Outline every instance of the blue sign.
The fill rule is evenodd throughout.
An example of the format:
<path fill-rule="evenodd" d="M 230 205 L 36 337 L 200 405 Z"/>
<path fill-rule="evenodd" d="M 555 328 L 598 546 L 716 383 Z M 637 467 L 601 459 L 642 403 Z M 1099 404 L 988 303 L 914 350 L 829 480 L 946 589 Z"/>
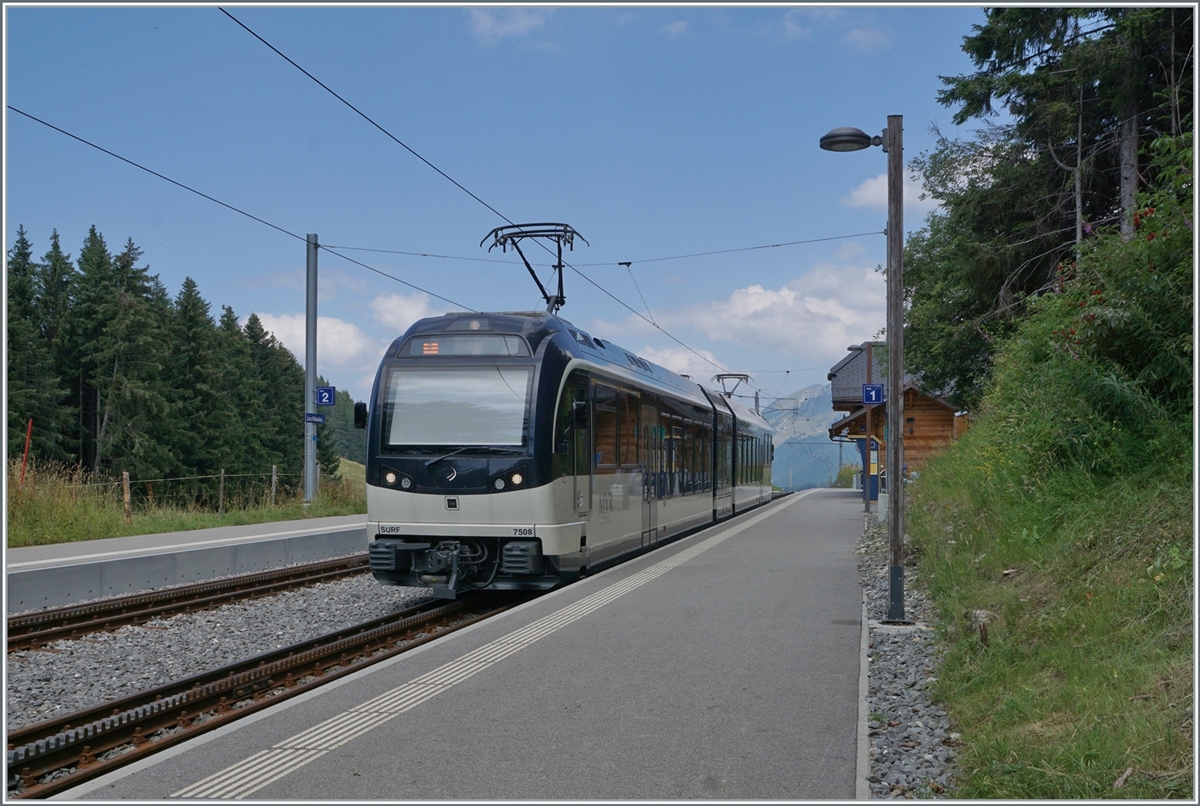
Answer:
<path fill-rule="evenodd" d="M 326 415 L 305 412 L 305 422 L 309 423 L 326 424 Z"/>
<path fill-rule="evenodd" d="M 863 384 L 862 389 L 863 393 L 862 401 L 864 405 L 869 404 L 876 404 L 883 403 L 885 399 L 884 392 L 885 388 L 884 384 Z"/>
<path fill-rule="evenodd" d="M 336 388 L 332 386 L 317 386 L 315 389 L 315 404 L 318 406 L 335 406 Z"/>

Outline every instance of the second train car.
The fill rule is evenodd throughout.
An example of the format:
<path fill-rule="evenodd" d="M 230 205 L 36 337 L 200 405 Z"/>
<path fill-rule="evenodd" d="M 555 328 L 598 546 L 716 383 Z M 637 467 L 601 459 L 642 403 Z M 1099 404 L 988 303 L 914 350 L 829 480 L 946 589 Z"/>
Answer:
<path fill-rule="evenodd" d="M 544 312 L 511 313 L 456 313 L 420 320 L 390 346 L 377 373 L 369 405 L 356 404 L 356 425 L 367 428 L 367 533 L 370 571 L 383 584 L 428 587 L 437 597 L 452 599 L 469 590 L 547 590 L 771 499 L 772 427 L 754 410 Z"/>

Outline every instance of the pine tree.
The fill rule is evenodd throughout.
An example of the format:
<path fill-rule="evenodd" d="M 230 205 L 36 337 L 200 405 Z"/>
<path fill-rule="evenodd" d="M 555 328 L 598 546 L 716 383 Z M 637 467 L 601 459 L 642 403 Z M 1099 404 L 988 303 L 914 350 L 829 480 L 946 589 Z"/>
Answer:
<path fill-rule="evenodd" d="M 322 477 L 333 481 L 338 481 L 342 478 L 339 472 L 341 459 L 338 449 L 338 427 L 330 420 L 323 424 L 317 424 L 316 429 L 317 441 L 316 460 L 319 466 Z"/>
<path fill-rule="evenodd" d="M 231 307 L 223 306 L 216 334 L 216 350 L 215 363 L 217 367 L 216 394 L 224 403 L 223 409 L 228 412 L 221 422 L 216 436 L 215 461 L 229 473 L 269 473 L 272 466 L 279 464 L 279 457 L 270 455 L 264 443 L 264 435 L 259 422 L 266 397 L 266 387 L 257 372 L 251 356 L 249 340 L 240 325 L 237 316 Z"/>
<path fill-rule="evenodd" d="M 303 472 L 304 436 L 304 372 L 295 358 L 273 335 L 265 331 L 257 315 L 251 314 L 244 328 L 255 373 L 261 385 L 257 421 L 265 451 L 280 468 L 280 472 L 298 475 Z"/>
<path fill-rule="evenodd" d="M 366 431 L 354 427 L 354 400 L 346 390 L 338 390 L 336 394 L 336 404 L 329 411 L 329 421 L 335 425 L 338 455 L 353 462 L 366 465 Z"/>
<path fill-rule="evenodd" d="M 210 314 L 210 305 L 200 294 L 196 282 L 188 276 L 171 306 L 170 328 L 173 350 L 166 377 L 175 408 L 174 420 L 178 425 L 173 446 L 179 461 L 179 476 L 208 476 L 217 474 L 224 467 L 220 432 L 237 416 L 228 405 L 228 398 L 220 394 L 220 370 L 214 363 L 217 356 L 217 327 Z"/>
<path fill-rule="evenodd" d="M 71 273 L 68 293 L 71 303 L 61 331 L 64 345 L 60 359 L 72 372 L 67 377 L 74 415 L 71 434 L 78 447 L 78 462 L 87 468 L 94 468 L 97 453 L 96 438 L 99 429 L 98 414 L 100 407 L 94 379 L 97 368 L 94 350 L 100 339 L 104 326 L 103 311 L 112 295 L 115 285 L 111 255 L 102 236 L 93 224 L 86 236 L 77 261 L 78 271 Z"/>
<path fill-rule="evenodd" d="M 148 268 L 136 266 L 143 252 L 129 239 L 124 250 L 110 261 L 111 289 L 95 299 L 99 337 L 89 345 L 89 357 L 94 367 L 91 377 L 97 400 L 95 443 L 91 469 L 97 472 L 105 463 L 138 476 L 150 477 L 178 465 L 169 443 L 173 409 L 162 375 L 170 358 L 167 325 L 169 314 L 168 297 L 157 277 L 148 274 Z"/>
<path fill-rule="evenodd" d="M 17 238 L 12 249 L 8 252 L 6 321 L 7 325 L 7 413 L 9 456 L 19 456 L 24 451 L 28 424 L 32 419 L 34 439 L 31 450 L 35 457 L 67 458 L 56 436 L 60 418 L 59 399 L 63 392 L 60 380 L 54 370 L 52 354 L 43 334 L 43 328 L 38 316 L 38 268 L 32 259 L 32 247 L 23 228 L 19 226 Z"/>

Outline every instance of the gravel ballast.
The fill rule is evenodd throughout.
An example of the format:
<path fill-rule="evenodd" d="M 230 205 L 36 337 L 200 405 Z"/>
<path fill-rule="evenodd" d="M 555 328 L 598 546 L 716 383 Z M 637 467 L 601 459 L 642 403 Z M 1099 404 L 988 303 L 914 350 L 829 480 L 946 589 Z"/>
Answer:
<path fill-rule="evenodd" d="M 67 714 L 334 631 L 410 607 L 430 596 L 425 589 L 380 585 L 369 573 L 192 614 L 182 614 L 79 639 L 55 642 L 47 649 L 10 653 L 7 658 L 6 709 L 8 730 Z"/>
<path fill-rule="evenodd" d="M 949 797 L 957 771 L 954 765 L 959 734 L 952 731 L 946 711 L 931 700 L 930 687 L 935 682 L 941 657 L 931 626 L 935 618 L 932 607 L 922 590 L 916 569 L 905 565 L 904 616 L 912 626 L 880 624 L 888 616 L 890 555 L 886 524 L 875 523 L 876 515 L 870 514 L 857 548 L 860 558 L 859 567 L 865 593 L 869 628 L 869 689 L 867 703 L 870 750 L 869 788 L 873 799 L 932 799 Z"/>

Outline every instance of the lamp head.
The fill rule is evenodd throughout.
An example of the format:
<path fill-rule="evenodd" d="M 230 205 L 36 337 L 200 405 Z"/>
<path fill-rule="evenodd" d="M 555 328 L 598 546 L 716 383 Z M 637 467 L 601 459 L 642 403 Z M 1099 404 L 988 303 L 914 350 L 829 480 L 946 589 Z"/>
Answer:
<path fill-rule="evenodd" d="M 840 127 L 832 130 L 820 138 L 820 147 L 825 150 L 841 152 L 861 150 L 873 145 L 881 145 L 883 141 L 881 136 L 871 137 L 861 130 L 854 127 Z"/>

